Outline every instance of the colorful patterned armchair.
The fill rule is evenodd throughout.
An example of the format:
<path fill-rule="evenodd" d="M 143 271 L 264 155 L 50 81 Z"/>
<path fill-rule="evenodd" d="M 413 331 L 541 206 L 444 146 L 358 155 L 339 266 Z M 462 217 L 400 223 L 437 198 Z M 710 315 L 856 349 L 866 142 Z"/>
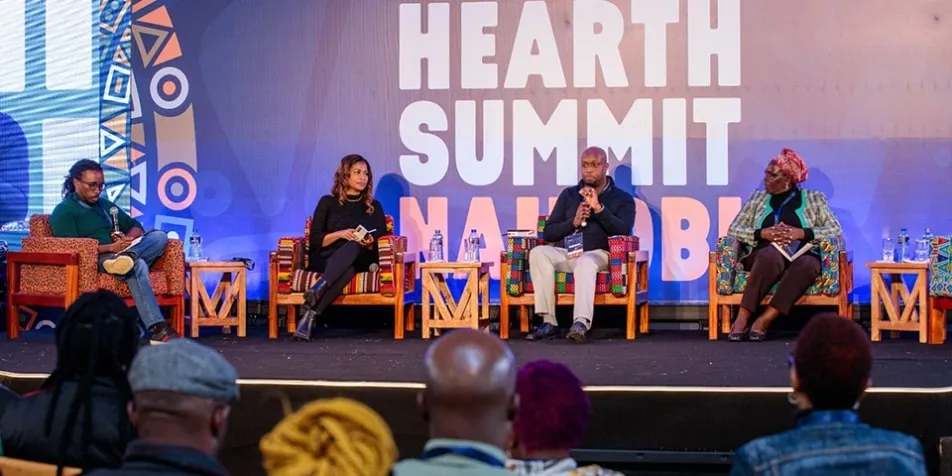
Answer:
<path fill-rule="evenodd" d="M 929 274 L 930 278 L 929 291 L 930 325 L 935 328 L 929 330 L 929 335 L 939 337 L 933 343 L 939 344 L 944 343 L 946 336 L 946 311 L 952 310 L 952 235 L 941 235 L 933 238 Z"/>
<path fill-rule="evenodd" d="M 406 255 L 407 238 L 393 235 L 394 221 L 390 215 L 386 216 L 387 234 L 378 239 L 379 269 L 357 274 L 334 302 L 335 305 L 385 305 L 394 307 L 394 339 L 404 339 L 404 330 L 413 331 L 415 327 L 412 301 L 408 300 L 407 295 L 413 292 L 415 283 L 415 262 Z M 278 242 L 278 249 L 269 253 L 269 337 L 275 340 L 278 336 L 278 305 L 287 306 L 287 331 L 292 334 L 296 329 L 295 307 L 304 304 L 304 292 L 312 287 L 320 277 L 320 273 L 306 271 L 311 217 L 305 220 L 304 237 L 281 237 Z"/>
<path fill-rule="evenodd" d="M 19 306 L 42 306 L 67 308 L 80 294 L 101 289 L 112 291 L 126 300 L 129 305 L 134 304 L 127 284 L 113 275 L 98 272 L 98 241 L 87 238 L 61 238 L 53 237 L 48 215 L 33 215 L 30 219 L 30 235 L 22 241 L 21 251 L 8 253 L 8 309 L 7 332 L 10 339 L 17 339 L 20 329 L 17 317 Z M 170 239 L 165 252 L 151 267 L 150 280 L 159 305 L 172 307 L 170 325 L 181 335 L 184 331 L 185 256 L 182 241 Z"/>
<path fill-rule="evenodd" d="M 717 250 L 709 253 L 709 340 L 718 339 L 718 322 L 722 333 L 730 333 L 732 306 L 739 306 L 747 283 L 748 271 L 739 269 L 738 257 L 740 252 L 740 242 L 733 237 L 723 236 L 718 239 Z M 844 248 L 842 239 L 827 239 L 818 241 L 818 249 L 821 262 L 821 274 L 796 305 L 824 306 L 836 306 L 841 316 L 852 317 L 853 268 L 852 257 Z M 769 304 L 773 290 L 762 300 L 762 305 Z"/>
<path fill-rule="evenodd" d="M 635 319 L 637 310 L 639 319 L 638 332 L 643 334 L 648 332 L 648 252 L 639 250 L 639 239 L 634 236 L 613 236 L 609 238 L 610 254 L 610 271 L 598 273 L 596 286 L 595 305 L 614 305 L 626 307 L 626 338 L 631 341 L 636 336 Z M 519 306 L 521 332 L 529 333 L 529 315 L 528 308 L 534 304 L 533 287 L 529 270 L 529 251 L 538 244 L 548 244 L 536 237 L 507 237 L 507 250 L 501 253 L 500 306 L 500 338 L 508 339 L 510 324 L 510 306 Z M 556 272 L 556 305 L 572 305 L 574 301 L 574 286 L 572 273 Z M 539 216 L 537 231 L 540 236 L 548 216 Z M 633 285 L 629 286 L 630 279 L 634 279 Z"/>

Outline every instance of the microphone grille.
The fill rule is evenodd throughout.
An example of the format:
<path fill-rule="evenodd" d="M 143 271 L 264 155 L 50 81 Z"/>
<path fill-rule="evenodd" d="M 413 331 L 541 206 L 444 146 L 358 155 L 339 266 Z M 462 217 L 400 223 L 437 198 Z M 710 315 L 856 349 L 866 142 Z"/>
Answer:
<path fill-rule="evenodd" d="M 109 212 L 113 215 L 117 215 L 118 213 L 118 208 L 114 206 L 110 208 Z"/>

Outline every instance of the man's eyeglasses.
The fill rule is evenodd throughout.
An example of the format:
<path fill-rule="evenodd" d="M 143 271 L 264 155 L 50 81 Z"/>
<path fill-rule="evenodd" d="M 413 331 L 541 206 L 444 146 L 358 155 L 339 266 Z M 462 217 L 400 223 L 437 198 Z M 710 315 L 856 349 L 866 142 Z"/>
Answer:
<path fill-rule="evenodd" d="M 104 183 L 96 182 L 87 182 L 80 180 L 81 184 L 82 183 L 89 188 L 95 190 L 100 190 L 100 191 L 104 189 L 105 185 Z"/>

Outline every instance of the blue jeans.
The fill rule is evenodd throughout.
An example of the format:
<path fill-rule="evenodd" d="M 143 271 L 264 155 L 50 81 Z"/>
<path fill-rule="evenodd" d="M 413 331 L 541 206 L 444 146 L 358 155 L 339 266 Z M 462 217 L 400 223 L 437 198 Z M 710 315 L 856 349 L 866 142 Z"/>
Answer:
<path fill-rule="evenodd" d="M 164 231 L 154 230 L 144 234 L 142 241 L 128 251 L 135 253 L 136 257 L 133 269 L 126 275 L 117 277 L 127 283 L 142 322 L 147 329 L 157 324 L 165 321 L 157 302 L 149 277 L 149 267 L 164 253 L 168 240 L 168 235 Z M 115 257 L 116 253 L 105 253 L 99 256 L 99 271 L 104 273 L 103 262 L 108 259 Z"/>

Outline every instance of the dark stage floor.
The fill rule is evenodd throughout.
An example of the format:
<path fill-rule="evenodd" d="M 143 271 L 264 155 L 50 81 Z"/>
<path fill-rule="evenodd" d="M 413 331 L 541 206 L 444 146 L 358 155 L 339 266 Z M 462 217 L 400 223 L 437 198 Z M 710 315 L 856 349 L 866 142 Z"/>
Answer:
<path fill-rule="evenodd" d="M 785 396 L 789 384 L 786 358 L 792 347 L 794 334 L 761 343 L 710 342 L 702 332 L 656 332 L 630 343 L 609 332 L 582 346 L 563 341 L 535 343 L 516 338 L 510 341 L 519 363 L 545 358 L 568 363 L 589 386 L 593 412 L 590 430 L 575 456 L 583 462 L 600 463 L 630 474 L 727 474 L 732 450 L 751 439 L 791 428 L 794 417 Z M 310 343 L 266 339 L 263 328 L 255 327 L 243 341 L 208 330 L 199 341 L 218 349 L 239 369 L 242 397 L 232 411 L 228 437 L 220 458 L 233 474 L 262 475 L 258 440 L 282 418 L 280 399 L 289 399 L 295 409 L 312 399 L 343 395 L 363 401 L 380 412 L 390 425 L 402 458 L 419 454 L 426 439 L 426 424 L 415 409 L 421 376 L 420 361 L 429 342 L 414 337 L 396 343 L 389 332 L 335 331 Z M 952 345 L 926 346 L 908 338 L 875 343 L 874 388 L 859 412 L 871 425 L 910 433 L 922 441 L 932 473 L 938 474 L 938 439 L 952 432 Z M 35 389 L 54 364 L 55 352 L 51 331 L 24 333 L 19 341 L 10 341 L 0 334 L 0 370 L 15 374 L 0 374 L 0 381 L 21 393 Z M 388 386 L 369 382 L 395 382 Z"/>
<path fill-rule="evenodd" d="M 527 342 L 518 337 L 510 341 L 519 363 L 542 358 L 567 363 L 590 386 L 706 386 L 729 387 L 784 387 L 788 386 L 787 355 L 792 350 L 793 335 L 759 343 L 709 342 L 701 332 L 670 331 L 654 333 L 631 342 L 611 336 L 597 336 L 588 345 L 576 345 L 564 340 L 544 342 Z M 287 338 L 271 341 L 264 336 L 264 329 L 251 328 L 249 337 L 241 340 L 206 329 L 200 342 L 218 349 L 235 365 L 243 379 L 280 379 L 413 382 L 421 382 L 420 360 L 429 342 L 416 337 L 394 342 L 391 334 L 384 332 L 334 331 L 309 343 L 294 342 Z M 906 338 L 875 343 L 874 387 L 936 388 L 952 386 L 952 345 L 929 346 Z M 56 360 L 51 331 L 22 333 L 19 341 L 10 341 L 0 334 L 0 370 L 21 373 L 47 373 Z"/>

